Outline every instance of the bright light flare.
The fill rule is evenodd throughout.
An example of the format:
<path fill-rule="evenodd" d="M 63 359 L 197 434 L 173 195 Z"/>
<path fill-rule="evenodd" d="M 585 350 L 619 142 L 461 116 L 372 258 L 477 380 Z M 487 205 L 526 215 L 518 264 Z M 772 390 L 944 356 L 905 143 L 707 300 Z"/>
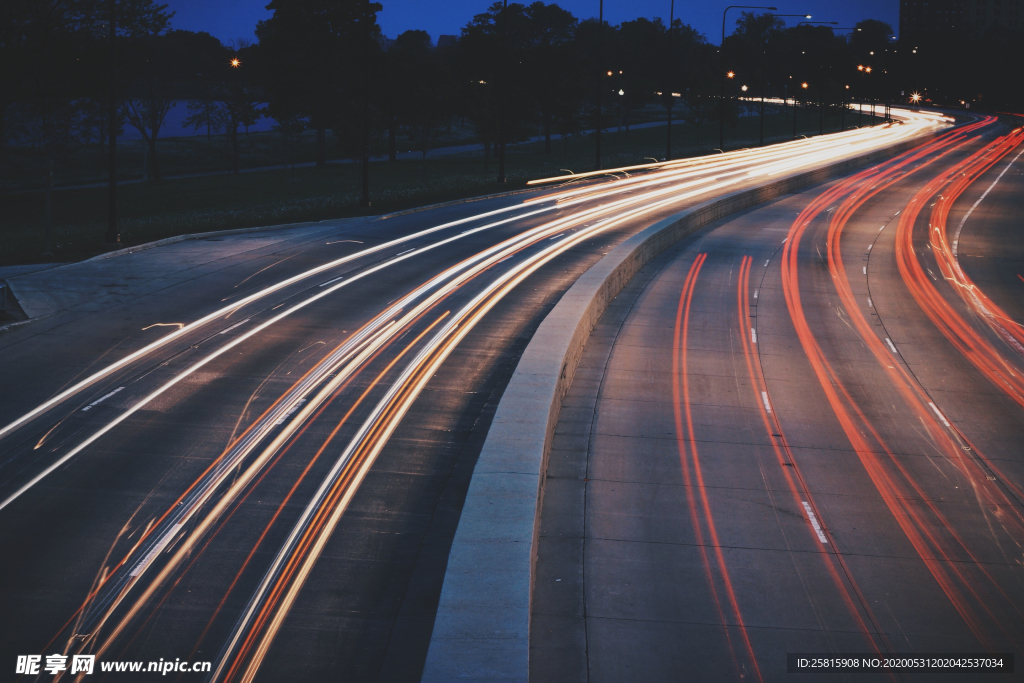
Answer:
<path fill-rule="evenodd" d="M 240 60 L 236 57 L 237 58 L 233 58 L 230 62 L 230 65 L 235 68 L 238 68 L 241 64 Z"/>

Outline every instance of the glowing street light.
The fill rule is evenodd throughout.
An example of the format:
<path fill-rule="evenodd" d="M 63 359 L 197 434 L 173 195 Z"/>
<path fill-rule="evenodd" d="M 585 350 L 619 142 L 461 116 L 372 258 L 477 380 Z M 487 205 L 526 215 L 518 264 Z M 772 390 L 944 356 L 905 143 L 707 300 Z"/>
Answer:
<path fill-rule="evenodd" d="M 921 95 L 920 94 L 915 92 L 911 96 L 911 102 L 916 103 L 914 104 L 919 103 L 921 99 Z"/>
<path fill-rule="evenodd" d="M 745 92 L 749 89 L 748 88 L 746 85 L 742 85 L 741 88 L 742 91 Z"/>
<path fill-rule="evenodd" d="M 727 72 L 726 76 L 731 79 L 734 78 L 735 74 L 733 71 L 729 71 L 730 72 Z"/>
<path fill-rule="evenodd" d="M 239 59 L 236 57 L 232 59 L 231 58 L 230 64 L 232 67 L 237 68 L 239 67 L 241 63 Z"/>
<path fill-rule="evenodd" d="M 807 89 L 809 86 L 807 82 L 803 82 L 801 85 L 801 86 L 803 89 Z"/>

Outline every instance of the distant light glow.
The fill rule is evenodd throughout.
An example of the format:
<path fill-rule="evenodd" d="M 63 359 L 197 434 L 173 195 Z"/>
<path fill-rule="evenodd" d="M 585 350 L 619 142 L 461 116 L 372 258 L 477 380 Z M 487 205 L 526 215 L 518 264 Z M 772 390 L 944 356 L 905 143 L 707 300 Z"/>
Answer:
<path fill-rule="evenodd" d="M 236 57 L 237 58 L 233 58 L 230 62 L 230 65 L 235 68 L 239 67 L 241 63 L 239 59 Z"/>

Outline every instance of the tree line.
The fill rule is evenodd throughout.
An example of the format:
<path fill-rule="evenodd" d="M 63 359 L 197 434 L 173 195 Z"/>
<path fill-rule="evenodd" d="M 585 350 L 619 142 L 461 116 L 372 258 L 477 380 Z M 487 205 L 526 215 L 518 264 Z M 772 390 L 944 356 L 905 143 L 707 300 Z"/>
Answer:
<path fill-rule="evenodd" d="M 669 27 L 661 18 L 640 18 L 615 25 L 576 17 L 556 4 L 494 3 L 472 18 L 455 40 L 437 46 L 425 31 L 409 30 L 392 39 L 383 36 L 376 18 L 383 5 L 365 0 L 271 0 L 271 17 L 257 25 L 257 42 L 225 45 L 209 34 L 169 29 L 172 12 L 152 0 L 5 0 L 0 5 L 0 154 L 12 144 L 43 148 L 56 163 L 74 149 L 94 143 L 102 156 L 109 122 L 105 103 L 112 87 L 118 99 L 117 125 L 135 127 L 148 147 L 150 178 L 160 179 L 157 141 L 172 103 L 189 101 L 187 125 L 208 135 L 222 131 L 230 142 L 233 171 L 238 171 L 238 131 L 267 115 L 287 140 L 307 130 L 316 131 L 316 163 L 323 166 L 331 153 L 358 159 L 372 146 L 395 160 L 400 136 L 425 155 L 440 134 L 457 119 L 472 126 L 488 157 L 496 150 L 502 130 L 508 142 L 540 134 L 549 153 L 554 139 L 566 140 L 617 118 L 627 124 L 636 110 L 657 103 L 684 120 L 735 119 L 740 97 L 787 97 L 824 105 L 866 99 L 902 101 L 914 90 L 943 105 L 968 100 L 991 108 L 1020 106 L 1020 72 L 997 67 L 1020 56 L 1021 42 L 1010 36 L 938 36 L 916 45 L 894 41 L 889 25 L 868 19 L 844 35 L 826 26 L 790 26 L 772 14 L 741 13 L 720 47 L 679 18 Z M 112 9 L 116 40 L 107 40 Z M 328 130 L 338 149 L 328 150 Z M 596 118 L 599 101 L 606 118 Z"/>

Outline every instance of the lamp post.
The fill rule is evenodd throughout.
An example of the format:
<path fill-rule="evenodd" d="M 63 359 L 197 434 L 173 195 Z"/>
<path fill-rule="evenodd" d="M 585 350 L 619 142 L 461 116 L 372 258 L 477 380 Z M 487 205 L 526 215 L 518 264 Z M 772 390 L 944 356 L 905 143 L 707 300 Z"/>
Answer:
<path fill-rule="evenodd" d="M 797 136 L 797 114 L 798 110 L 796 98 L 796 94 L 794 94 L 794 107 L 793 130 L 793 138 L 795 139 Z M 809 89 L 809 85 L 806 81 L 801 83 L 801 88 L 805 90 Z"/>
<path fill-rule="evenodd" d="M 670 19 L 668 37 L 668 66 L 667 99 L 668 104 L 667 109 L 667 120 L 666 161 L 671 161 L 671 135 L 673 95 L 672 87 L 673 79 L 672 41 L 674 30 L 674 0 L 670 1 Z"/>
<path fill-rule="evenodd" d="M 108 88 L 108 216 L 108 227 L 104 241 L 109 245 L 119 245 L 120 237 L 117 227 L 116 204 L 116 175 L 117 171 L 116 154 L 117 120 L 117 100 L 115 88 L 116 68 L 115 45 L 116 24 L 115 7 L 115 0 L 108 0 L 108 75 L 109 79 Z"/>
<path fill-rule="evenodd" d="M 722 63 L 720 67 L 723 71 L 723 76 L 721 80 L 720 117 L 720 148 L 724 153 L 724 130 L 725 108 L 725 87 L 726 83 L 724 75 L 724 43 L 725 33 L 726 15 L 729 10 L 734 8 L 745 9 L 760 9 L 772 11 L 778 10 L 775 6 L 728 6 L 723 10 L 722 31 L 722 36 L 720 46 L 720 51 Z"/>
<path fill-rule="evenodd" d="M 506 142 L 505 119 L 506 84 L 507 68 L 506 70 L 507 52 L 507 0 L 503 0 L 503 5 L 501 14 L 502 32 L 502 54 L 500 62 L 499 95 L 500 99 L 499 106 L 499 164 L 497 181 L 498 185 L 504 185 L 507 180 L 505 169 L 505 154 Z"/>
<path fill-rule="evenodd" d="M 363 145 L 362 166 L 362 188 L 360 206 L 366 208 L 371 206 L 369 188 L 370 166 L 369 107 L 368 109 L 369 94 L 370 14 L 369 0 L 366 1 L 366 11 L 363 18 L 364 27 L 363 36 L 363 77 L 362 128 Z"/>

